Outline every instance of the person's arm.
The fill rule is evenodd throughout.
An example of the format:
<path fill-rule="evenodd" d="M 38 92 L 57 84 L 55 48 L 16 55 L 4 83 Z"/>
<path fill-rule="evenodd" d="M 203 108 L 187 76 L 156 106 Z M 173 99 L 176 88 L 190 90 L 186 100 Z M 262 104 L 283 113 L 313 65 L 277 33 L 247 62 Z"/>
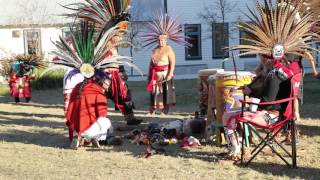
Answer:
<path fill-rule="evenodd" d="M 307 52 L 305 53 L 307 58 L 310 62 L 311 65 L 314 78 L 319 78 L 319 73 L 317 71 L 316 66 L 316 62 L 310 52 Z"/>
<path fill-rule="evenodd" d="M 170 68 L 166 78 L 168 81 L 172 79 L 174 74 L 176 62 L 175 54 L 172 48 L 170 46 L 168 49 L 169 68 Z"/>

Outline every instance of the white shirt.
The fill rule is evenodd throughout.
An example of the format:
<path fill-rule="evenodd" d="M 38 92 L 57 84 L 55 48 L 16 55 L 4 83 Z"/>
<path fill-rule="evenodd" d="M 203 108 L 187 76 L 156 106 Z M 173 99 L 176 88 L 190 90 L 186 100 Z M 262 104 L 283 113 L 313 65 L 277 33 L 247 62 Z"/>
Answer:
<path fill-rule="evenodd" d="M 68 79 L 67 78 L 68 74 L 75 68 L 67 67 L 66 67 L 64 71 L 63 86 L 63 92 L 64 94 L 68 94 L 72 92 L 73 88 L 78 84 L 82 82 L 83 82 L 84 78 L 84 76 L 80 73 L 75 74 L 75 75 Z"/>

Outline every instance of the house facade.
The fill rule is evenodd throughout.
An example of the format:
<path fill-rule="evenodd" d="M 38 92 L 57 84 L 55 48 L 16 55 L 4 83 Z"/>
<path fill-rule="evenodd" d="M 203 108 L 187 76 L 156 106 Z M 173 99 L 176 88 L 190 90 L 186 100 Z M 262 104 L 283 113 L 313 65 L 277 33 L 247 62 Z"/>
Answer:
<path fill-rule="evenodd" d="M 227 70 L 232 70 L 233 68 L 232 55 L 227 51 L 222 49 L 226 46 L 232 46 L 240 43 L 240 38 L 244 34 L 235 27 L 239 19 L 246 20 L 242 13 L 247 11 L 247 6 L 254 6 L 254 1 L 248 0 L 239 1 L 237 0 L 226 0 L 226 4 L 220 5 L 218 0 L 206 1 L 208 0 L 165 0 L 162 4 L 169 14 L 173 13 L 178 15 L 183 25 L 182 25 L 184 33 L 190 38 L 189 41 L 193 46 L 189 49 L 170 42 L 168 43 L 174 48 L 176 55 L 176 78 L 195 78 L 200 69 L 211 68 L 223 68 Z M 150 61 L 149 57 L 151 53 L 151 49 L 142 49 L 137 51 L 133 55 L 134 59 L 139 66 L 146 72 Z M 236 60 L 237 69 L 242 70 L 246 70 L 249 65 L 254 67 L 257 62 L 257 56 L 248 56 L 250 57 L 235 58 Z M 222 19 L 221 6 L 225 6 L 224 20 Z M 214 16 L 214 18 L 206 18 L 203 16 Z M 229 56 L 231 60 L 226 60 Z"/>
<path fill-rule="evenodd" d="M 249 20 L 242 14 L 247 12 L 247 7 L 254 7 L 256 1 L 248 0 L 226 0 L 224 5 L 219 4 L 220 0 L 132 0 L 132 5 L 131 10 L 133 15 L 132 20 L 138 30 L 141 30 L 153 14 L 161 10 L 177 14 L 182 22 L 183 33 L 189 37 L 189 42 L 194 45 L 189 49 L 170 42 L 168 43 L 174 48 L 176 55 L 176 78 L 193 78 L 197 77 L 197 73 L 200 69 L 211 68 L 223 68 L 231 71 L 234 67 L 232 60 L 233 55 L 229 52 L 223 49 L 226 46 L 248 43 L 240 40 L 247 35 L 235 27 L 240 20 L 245 21 Z M 31 53 L 35 51 L 44 54 L 47 59 L 51 59 L 49 52 L 55 48 L 51 42 L 58 39 L 60 35 L 65 36 L 68 32 L 68 24 L 70 20 L 57 15 L 68 12 L 58 4 L 68 4 L 81 1 L 79 0 L 13 0 L 5 2 L 0 1 L 0 47 L 4 47 L 8 50 L 14 53 Z M 119 50 L 126 55 L 132 55 L 135 62 L 142 70 L 147 75 L 150 59 L 151 49 L 147 49 L 141 48 L 140 44 L 134 50 L 128 48 Z M 252 70 L 259 61 L 257 56 L 238 57 L 234 54 L 236 65 L 238 70 Z M 137 72 L 128 68 L 128 74 L 133 78 L 141 79 Z M 224 6 L 224 13 L 221 13 L 222 6 Z M 143 43 L 137 38 L 138 44 Z"/>

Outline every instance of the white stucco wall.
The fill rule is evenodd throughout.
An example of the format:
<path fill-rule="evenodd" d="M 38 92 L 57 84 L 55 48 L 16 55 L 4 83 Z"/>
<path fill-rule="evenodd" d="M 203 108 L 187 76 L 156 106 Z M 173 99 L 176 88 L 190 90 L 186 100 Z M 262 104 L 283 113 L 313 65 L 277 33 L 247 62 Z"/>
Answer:
<path fill-rule="evenodd" d="M 205 64 L 209 68 L 220 68 L 222 65 L 222 59 L 216 58 L 212 58 L 212 33 L 208 24 L 204 20 L 200 18 L 199 14 L 207 7 L 213 7 L 211 9 L 218 14 L 219 8 L 215 6 L 214 1 L 202 0 L 168 0 L 168 8 L 169 14 L 172 13 L 178 14 L 183 24 L 201 24 L 201 35 L 202 59 L 192 60 L 186 60 L 185 55 L 185 48 L 176 44 L 169 42 L 169 44 L 175 49 L 177 63 L 177 67 L 182 66 L 185 68 L 186 72 L 188 72 L 188 68 L 192 67 L 187 65 L 201 65 Z M 241 2 L 237 0 L 229 0 L 228 2 L 232 10 L 227 12 L 225 21 L 229 23 L 229 37 L 230 35 L 229 44 L 230 46 L 234 45 L 239 44 L 239 31 L 234 27 L 236 22 L 241 18 L 241 20 L 247 20 L 242 14 L 242 12 L 246 12 L 247 8 L 246 6 L 253 6 L 255 1 L 249 0 L 242 0 Z M 147 73 L 147 68 L 150 61 L 149 57 L 150 57 L 151 50 L 143 49 L 139 51 L 134 53 L 134 59 L 137 64 Z M 245 63 L 257 61 L 257 58 L 238 58 L 236 62 L 237 62 L 237 68 L 241 70 L 245 70 Z M 177 77 L 186 78 L 193 78 L 197 76 L 196 72 L 195 74 L 187 74 Z M 227 61 L 225 64 L 226 69 L 233 69 L 233 65 L 232 61 Z M 221 22 L 221 20 L 217 18 L 217 22 Z"/>
<path fill-rule="evenodd" d="M 0 29 L 0 46 L 8 51 L 8 50 L 13 52 L 14 53 L 18 54 L 20 53 L 24 53 L 24 46 L 23 33 L 22 29 Z M 20 31 L 20 36 L 17 38 L 13 38 L 12 35 L 12 31 Z"/>
<path fill-rule="evenodd" d="M 25 53 L 24 40 L 23 30 L 27 30 L 29 28 L 20 28 L 18 29 L 0 29 L 0 47 L 1 47 L 7 50 L 5 51 L 10 51 L 15 54 L 23 54 Z M 62 30 L 59 28 L 40 28 L 41 34 L 41 47 L 42 51 L 46 57 L 48 57 L 48 53 L 55 48 L 51 41 L 52 40 L 57 40 L 58 36 L 62 34 Z M 20 31 L 20 36 L 17 38 L 13 37 L 12 34 L 13 31 Z"/>

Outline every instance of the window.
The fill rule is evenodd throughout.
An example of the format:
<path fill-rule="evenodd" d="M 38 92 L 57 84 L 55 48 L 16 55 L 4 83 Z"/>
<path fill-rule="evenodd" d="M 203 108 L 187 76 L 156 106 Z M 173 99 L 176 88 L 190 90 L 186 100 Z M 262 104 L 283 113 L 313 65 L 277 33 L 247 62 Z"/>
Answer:
<path fill-rule="evenodd" d="M 41 36 L 40 29 L 31 29 L 29 30 L 24 30 L 24 40 L 25 50 L 25 54 L 31 55 L 36 54 L 36 55 L 40 55 L 42 54 L 41 49 Z"/>
<path fill-rule="evenodd" d="M 229 30 L 228 23 L 213 23 L 212 26 L 212 46 L 213 58 L 225 58 L 229 57 L 229 52 L 226 48 L 225 50 L 224 48 L 229 46 L 229 33 L 228 28 Z"/>
<path fill-rule="evenodd" d="M 250 37 L 248 33 L 244 31 L 241 31 L 240 29 L 240 44 L 243 45 L 252 45 L 253 43 L 247 40 L 244 40 L 246 39 L 250 39 Z M 244 57 L 242 58 L 251 57 L 256 57 L 256 55 L 244 55 L 246 56 L 242 56 L 239 58 Z M 240 54 L 244 52 L 240 51 Z M 244 37 L 245 39 L 243 39 Z"/>
<path fill-rule="evenodd" d="M 185 49 L 186 60 L 200 60 L 202 59 L 201 48 L 201 25 L 199 24 L 186 24 L 185 27 L 185 34 L 187 38 L 188 36 L 187 41 L 191 44 L 193 46 Z"/>

